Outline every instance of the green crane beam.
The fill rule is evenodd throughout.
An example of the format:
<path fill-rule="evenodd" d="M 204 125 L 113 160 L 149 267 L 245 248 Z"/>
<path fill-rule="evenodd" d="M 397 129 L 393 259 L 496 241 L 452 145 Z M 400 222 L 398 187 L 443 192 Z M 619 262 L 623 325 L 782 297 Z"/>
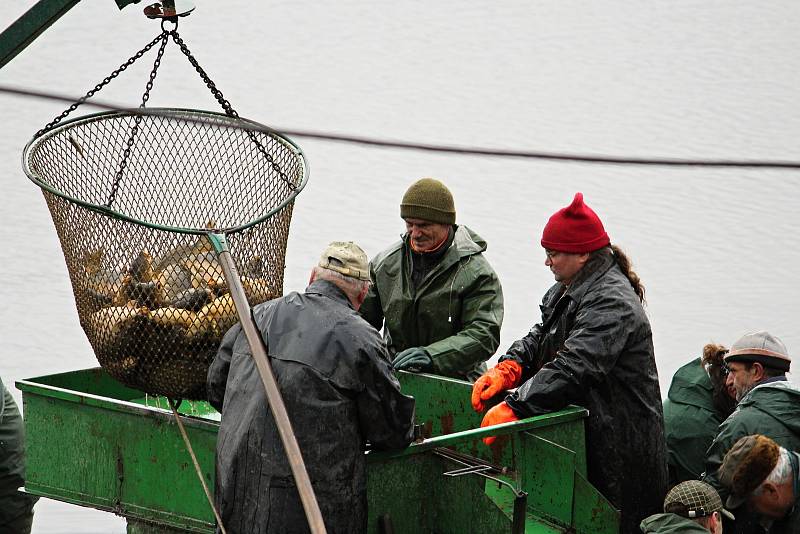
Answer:
<path fill-rule="evenodd" d="M 81 0 L 40 0 L 5 30 L 0 35 L 0 69 L 29 45 L 49 27 L 77 4 Z M 141 0 L 115 0 L 119 10 L 132 3 L 137 3 Z"/>

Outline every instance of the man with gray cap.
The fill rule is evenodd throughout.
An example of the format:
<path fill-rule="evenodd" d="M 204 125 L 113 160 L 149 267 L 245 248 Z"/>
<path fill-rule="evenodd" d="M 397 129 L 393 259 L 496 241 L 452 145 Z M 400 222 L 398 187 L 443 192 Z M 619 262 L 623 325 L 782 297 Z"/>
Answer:
<path fill-rule="evenodd" d="M 642 521 L 640 527 L 644 534 L 684 534 L 712 532 L 714 534 L 722 534 L 723 530 L 722 519 L 723 515 L 733 520 L 733 515 L 724 509 L 719 495 L 714 488 L 703 482 L 695 480 L 687 480 L 673 487 L 668 493 L 664 501 L 664 513 L 651 515 Z"/>
<path fill-rule="evenodd" d="M 719 480 L 730 493 L 726 503 L 729 508 L 737 508 L 747 502 L 748 508 L 758 515 L 765 530 L 771 534 L 800 534 L 800 475 L 798 471 L 800 460 L 798 453 L 779 446 L 774 440 L 762 435 L 751 435 L 740 438 L 727 453 L 719 470 Z"/>
<path fill-rule="evenodd" d="M 745 335 L 734 343 L 724 358 L 729 373 L 728 380 L 735 390 L 738 402 L 737 409 L 719 426 L 719 432 L 706 453 L 704 480 L 716 488 L 723 497 L 727 497 L 727 489 L 720 483 L 718 471 L 725 455 L 741 437 L 753 434 L 762 434 L 776 441 L 779 445 L 791 450 L 800 450 L 800 389 L 787 381 L 785 374 L 790 368 L 791 359 L 785 346 L 780 339 L 765 331 L 761 331 Z M 737 521 L 736 532 L 746 532 L 741 530 L 743 521 Z"/>
<path fill-rule="evenodd" d="M 486 370 L 485 361 L 493 355 L 498 346 L 503 314 L 503 296 L 499 279 L 483 254 L 487 247 L 486 242 L 477 234 L 465 226 L 456 224 L 456 213 L 452 194 L 442 182 L 431 178 L 424 178 L 411 185 L 404 195 L 400 208 L 400 214 L 406 225 L 406 231 L 401 240 L 375 257 L 371 264 L 372 287 L 361 309 L 362 316 L 377 329 L 382 329 L 396 369 L 437 374 L 473 381 Z"/>
<path fill-rule="evenodd" d="M 363 249 L 350 242 L 333 242 L 325 249 L 304 293 L 295 292 L 254 307 L 253 316 L 263 338 L 329 534 L 366 533 L 367 510 L 364 448 L 367 441 L 376 449 L 406 447 L 413 438 L 414 399 L 401 394 L 399 384 L 391 371 L 385 346 L 378 332 L 357 314 L 369 288 L 368 261 Z M 208 372 L 208 401 L 223 414 L 217 441 L 215 501 L 227 533 L 309 533 L 299 495 L 245 335 L 239 323 L 228 331 Z"/>

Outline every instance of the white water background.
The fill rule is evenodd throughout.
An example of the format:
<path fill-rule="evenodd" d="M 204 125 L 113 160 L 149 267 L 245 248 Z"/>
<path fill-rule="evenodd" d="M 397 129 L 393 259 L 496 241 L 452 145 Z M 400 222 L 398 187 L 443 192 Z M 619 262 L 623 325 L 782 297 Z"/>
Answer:
<path fill-rule="evenodd" d="M 791 1 L 555 2 L 342 2 L 203 2 L 178 28 L 190 49 L 241 115 L 274 127 L 309 129 L 423 142 L 576 153 L 687 158 L 800 159 L 800 32 L 800 4 Z M 546 218 L 580 191 L 602 219 L 613 241 L 628 251 L 645 285 L 663 396 L 673 372 L 711 340 L 728 345 L 747 330 L 766 329 L 782 338 L 792 354 L 800 354 L 797 269 L 800 178 L 799 171 L 611 166 L 449 155 L 364 147 L 297 138 L 310 163 L 311 180 L 296 202 L 287 255 L 285 291 L 302 290 L 321 249 L 331 240 L 356 240 L 373 256 L 403 232 L 398 203 L 408 185 L 424 175 L 443 179 L 455 196 L 459 221 L 489 241 L 487 256 L 502 281 L 506 302 L 501 351 L 538 321 L 538 301 L 553 281 L 538 242 Z M 68 106 L 63 103 L 0 95 L 0 165 L 2 182 L 0 244 L 0 374 L 5 382 L 94 366 L 95 360 L 79 324 L 60 247 L 43 198 L 21 170 L 20 153 L 32 134 Z M 112 0 L 84 0 L 0 71 L 0 83 L 81 96 L 159 32 L 158 24 L 141 16 L 142 3 L 119 11 Z M 217 104 L 175 46 L 168 47 L 149 105 L 218 109 Z M 124 521 L 112 515 L 44 500 L 38 504 L 34 533 L 124 532 Z M 154 55 L 148 55 L 99 94 L 101 99 L 129 106 L 138 104 Z M 4 0 L 0 24 L 4 28 L 35 2 Z"/>

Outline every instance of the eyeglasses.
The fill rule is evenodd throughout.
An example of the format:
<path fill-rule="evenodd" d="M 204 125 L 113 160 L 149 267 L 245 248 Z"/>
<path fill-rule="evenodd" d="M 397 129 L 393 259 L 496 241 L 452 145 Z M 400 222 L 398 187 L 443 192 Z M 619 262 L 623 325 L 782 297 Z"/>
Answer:
<path fill-rule="evenodd" d="M 545 249 L 545 253 L 547 258 L 551 260 L 563 254 L 562 252 L 553 250 Z"/>

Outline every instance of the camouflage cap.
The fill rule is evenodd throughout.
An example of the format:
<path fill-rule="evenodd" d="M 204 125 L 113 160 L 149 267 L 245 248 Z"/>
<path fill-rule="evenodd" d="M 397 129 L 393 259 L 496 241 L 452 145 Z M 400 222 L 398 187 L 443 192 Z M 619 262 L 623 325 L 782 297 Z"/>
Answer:
<path fill-rule="evenodd" d="M 364 281 L 370 281 L 369 270 L 369 264 L 367 255 L 359 246 L 352 242 L 340 242 L 331 242 L 322 253 L 319 263 L 319 267 L 332 270 L 349 277 Z"/>
<path fill-rule="evenodd" d="M 730 519 L 734 519 L 733 515 L 723 508 L 721 498 L 715 489 L 708 484 L 697 480 L 688 480 L 678 484 L 671 489 L 666 496 L 664 503 L 664 512 L 673 513 L 688 518 L 696 518 L 709 516 L 714 512 L 719 512 Z"/>
<path fill-rule="evenodd" d="M 771 439 L 763 435 L 756 434 L 740 438 L 726 454 L 718 471 L 718 478 L 721 484 L 731 491 L 726 503 L 729 508 L 736 508 L 745 502 L 749 496 L 770 474 L 777 464 L 780 456 L 780 447 Z"/>

